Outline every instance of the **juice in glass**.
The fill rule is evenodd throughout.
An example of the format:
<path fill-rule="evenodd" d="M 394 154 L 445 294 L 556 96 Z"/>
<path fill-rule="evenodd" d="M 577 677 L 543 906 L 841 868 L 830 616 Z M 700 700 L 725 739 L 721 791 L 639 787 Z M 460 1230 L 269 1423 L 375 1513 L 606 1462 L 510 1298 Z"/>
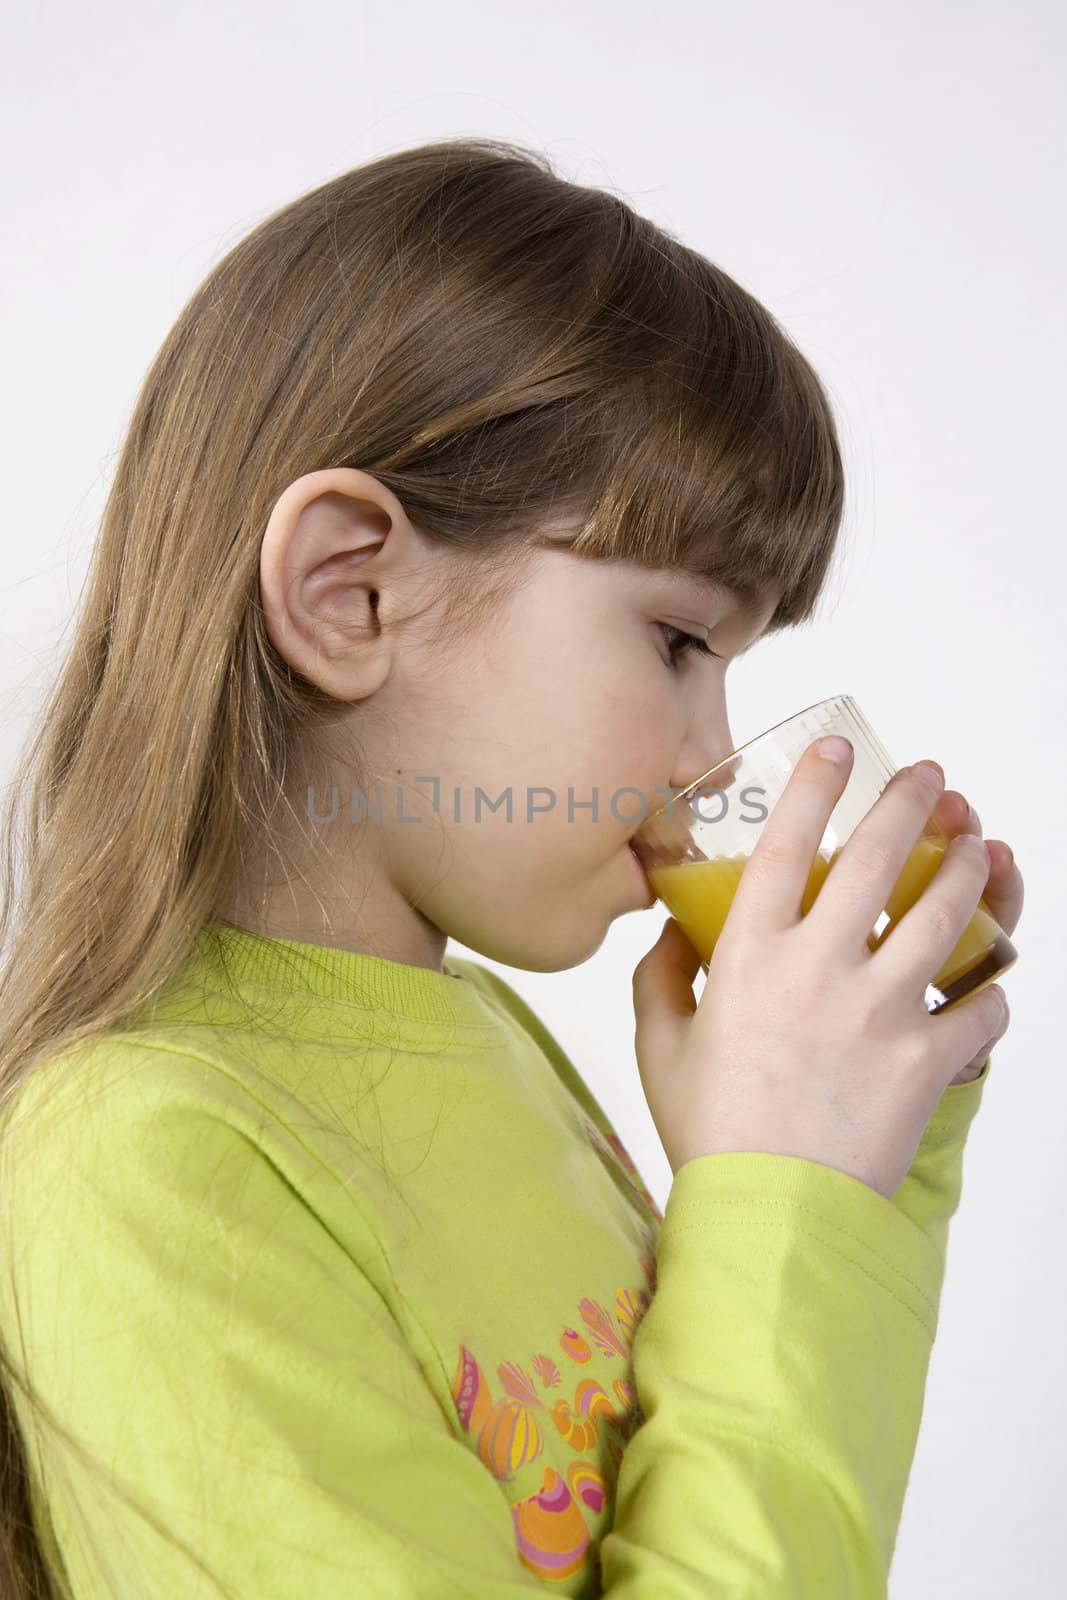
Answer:
<path fill-rule="evenodd" d="M 651 887 L 666 905 L 700 955 L 706 971 L 749 855 L 743 852 L 731 856 L 663 865 L 647 869 Z M 956 1000 L 979 991 L 1014 964 L 1016 952 L 982 901 L 932 984 L 942 998 L 929 1009 L 942 1011 Z M 869 948 L 873 951 L 883 942 L 933 878 L 944 854 L 945 845 L 925 836 L 913 847 L 883 911 L 867 938 Z M 806 915 L 843 847 L 839 846 L 827 854 L 820 852 L 813 860 L 801 904 Z"/>

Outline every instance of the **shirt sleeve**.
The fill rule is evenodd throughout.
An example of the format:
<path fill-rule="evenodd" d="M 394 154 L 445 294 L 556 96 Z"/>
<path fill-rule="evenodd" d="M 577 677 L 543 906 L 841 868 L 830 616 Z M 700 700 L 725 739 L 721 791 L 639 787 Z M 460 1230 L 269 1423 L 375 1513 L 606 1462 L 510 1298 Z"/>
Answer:
<path fill-rule="evenodd" d="M 391 1600 L 510 1600 L 545 1588 L 518 1563 L 511 1513 L 496 1481 L 450 1425 L 389 1306 L 390 1275 L 369 1228 L 355 1260 L 292 1181 L 301 1159 L 300 1141 L 215 1068 L 184 1054 L 130 1044 L 81 1095 L 26 1121 L 27 1140 L 5 1139 L 0 1168 L 0 1338 L 48 1409 L 38 1423 L 17 1403 L 48 1546 L 57 1551 L 67 1595 L 87 1600 L 351 1600 L 356 1593 Z M 959 1191 L 959 1150 L 984 1080 L 948 1091 L 931 1142 L 891 1202 L 841 1171 L 775 1155 L 714 1155 L 687 1163 L 675 1178 L 660 1236 L 657 1291 L 633 1339 L 634 1378 L 643 1417 L 620 1467 L 614 1527 L 601 1543 L 603 1592 L 614 1600 L 684 1600 L 758 1592 L 764 1600 L 871 1600 L 882 1595 L 918 1426 L 943 1269 L 943 1231 Z"/>
<path fill-rule="evenodd" d="M 949 1225 L 961 1199 L 963 1150 L 989 1074 L 989 1057 L 976 1080 L 946 1088 L 926 1127 L 909 1172 L 890 1199 L 837 1169 L 796 1158 L 747 1153 L 708 1156 L 687 1162 L 675 1177 L 659 1233 L 656 1295 L 636 1334 L 633 1351 L 634 1386 L 645 1421 L 630 1440 L 620 1469 L 613 1527 L 599 1551 L 606 1592 L 614 1600 L 694 1600 L 757 1593 L 765 1600 L 883 1600 L 917 1439 L 944 1278 Z M 488 982 L 537 1039 L 575 1095 L 595 1105 L 561 1047 L 515 992 L 486 968 Z"/>
<path fill-rule="evenodd" d="M 948 1087 L 929 1122 L 909 1173 L 891 1199 L 836 1168 L 794 1157 L 746 1153 L 714 1154 L 686 1162 L 676 1173 L 659 1237 L 657 1291 L 634 1339 L 634 1382 L 646 1420 L 629 1441 L 620 1469 L 614 1526 L 600 1545 L 605 1591 L 614 1600 L 706 1600 L 707 1596 L 757 1594 L 767 1600 L 883 1600 L 918 1433 L 943 1283 L 948 1225 L 961 1197 L 963 1147 L 989 1075 L 989 1059 L 977 1080 Z"/>

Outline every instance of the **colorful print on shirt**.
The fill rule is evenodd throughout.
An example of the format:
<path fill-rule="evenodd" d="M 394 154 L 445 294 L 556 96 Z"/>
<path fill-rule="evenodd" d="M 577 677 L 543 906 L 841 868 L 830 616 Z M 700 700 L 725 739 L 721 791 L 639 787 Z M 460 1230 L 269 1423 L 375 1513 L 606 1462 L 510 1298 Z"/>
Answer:
<path fill-rule="evenodd" d="M 581 1128 L 587 1140 L 602 1158 L 610 1165 L 617 1164 L 637 1196 L 659 1224 L 664 1220 L 663 1214 L 641 1178 L 636 1166 L 622 1142 L 614 1132 L 604 1133 L 588 1116 L 581 1119 Z"/>
<path fill-rule="evenodd" d="M 512 1484 L 519 1472 L 546 1452 L 570 1451 L 571 1461 L 542 1467 L 540 1487 L 510 1504 L 519 1561 L 542 1581 L 563 1582 L 589 1563 L 592 1595 L 601 1593 L 599 1541 L 612 1525 L 616 1482 L 626 1443 L 644 1419 L 633 1383 L 631 1349 L 635 1332 L 656 1290 L 655 1228 L 643 1222 L 644 1249 L 638 1258 L 645 1280 L 644 1287 L 617 1287 L 610 1309 L 593 1297 L 582 1298 L 577 1307 L 579 1327 L 562 1321 L 557 1341 L 562 1363 L 543 1350 L 531 1354 L 526 1364 L 504 1359 L 494 1368 L 502 1394 L 495 1394 L 482 1366 L 469 1346 L 461 1343 L 451 1391 L 460 1423 L 472 1439 L 483 1464 L 501 1484 Z M 644 1206 L 660 1222 L 663 1218 L 617 1136 L 607 1136 L 587 1120 L 586 1136 L 606 1161 L 618 1162 Z M 580 1378 L 572 1371 L 575 1366 L 585 1370 Z"/>

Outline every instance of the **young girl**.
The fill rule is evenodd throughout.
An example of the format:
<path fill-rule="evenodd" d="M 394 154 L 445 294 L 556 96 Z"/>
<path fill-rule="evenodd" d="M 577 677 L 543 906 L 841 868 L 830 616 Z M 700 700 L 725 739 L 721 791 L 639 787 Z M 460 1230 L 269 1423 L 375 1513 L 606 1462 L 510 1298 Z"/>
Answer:
<path fill-rule="evenodd" d="M 501 142 L 468 139 L 405 150 L 339 176 L 266 219 L 213 269 L 166 339 L 139 395 L 107 505 L 80 627 L 12 804 L 5 879 L 0 1108 L 4 1600 L 337 1600 L 551 1593 L 651 1600 L 731 1594 L 852 1600 L 883 1596 L 919 1421 L 966 1136 L 1004 1020 L 990 990 L 935 1022 L 920 998 L 982 890 L 1010 932 L 1023 894 L 1007 848 L 950 856 L 916 912 L 873 957 L 861 939 L 911 844 L 936 801 L 917 768 L 891 783 L 873 810 L 863 866 L 846 850 L 811 916 L 797 921 L 797 890 L 848 770 L 807 754 L 768 823 L 697 1008 L 697 956 L 672 920 L 634 975 L 637 1066 L 676 1179 L 662 1215 L 581 1073 L 515 991 L 480 962 L 445 958 L 447 937 L 520 970 L 561 971 L 593 955 L 614 918 L 652 903 L 628 841 L 641 819 L 619 790 L 685 786 L 734 747 L 723 695 L 726 663 L 767 633 L 811 619 L 843 517 L 843 466 L 821 383 L 771 315 L 722 271 L 609 194 L 563 181 L 542 157 Z M 979 832 L 961 795 L 936 802 L 946 832 Z M 16 807 L 27 805 L 18 885 Z"/>

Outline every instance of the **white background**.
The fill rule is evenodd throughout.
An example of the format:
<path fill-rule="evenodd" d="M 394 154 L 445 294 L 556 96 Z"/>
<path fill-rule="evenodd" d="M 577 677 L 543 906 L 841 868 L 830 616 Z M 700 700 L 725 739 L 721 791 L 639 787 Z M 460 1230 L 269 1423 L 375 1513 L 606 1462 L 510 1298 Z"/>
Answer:
<path fill-rule="evenodd" d="M 1018 964 L 1005 980 L 1013 1014 L 970 1136 L 922 1427 L 891 1578 L 892 1600 L 994 1600 L 1061 1595 L 1067 1558 L 1064 1450 L 1065 975 L 1064 548 L 1065 18 L 1057 4 L 699 4 L 539 0 L 536 6 L 248 1 L 167 7 L 107 1 L 89 8 L 22 8 L 5 24 L 3 301 L 5 513 L 2 529 L 0 765 L 6 778 L 65 644 L 107 485 L 139 380 L 184 301 L 219 257 L 270 210 L 352 165 L 427 140 L 462 134 L 498 135 L 545 149 L 565 177 L 614 189 L 726 269 L 778 316 L 826 381 L 837 414 L 849 477 L 846 549 L 814 625 L 765 643 L 731 670 L 731 724 L 739 742 L 820 697 L 852 692 L 899 765 L 931 755 L 979 810 L 985 834 L 1011 842 L 1028 884 Z M 498 970 L 529 999 L 588 1078 L 662 1207 L 670 1181 L 632 1058 L 631 970 L 661 928 L 661 906 L 617 920 L 593 961 L 562 975 Z"/>

